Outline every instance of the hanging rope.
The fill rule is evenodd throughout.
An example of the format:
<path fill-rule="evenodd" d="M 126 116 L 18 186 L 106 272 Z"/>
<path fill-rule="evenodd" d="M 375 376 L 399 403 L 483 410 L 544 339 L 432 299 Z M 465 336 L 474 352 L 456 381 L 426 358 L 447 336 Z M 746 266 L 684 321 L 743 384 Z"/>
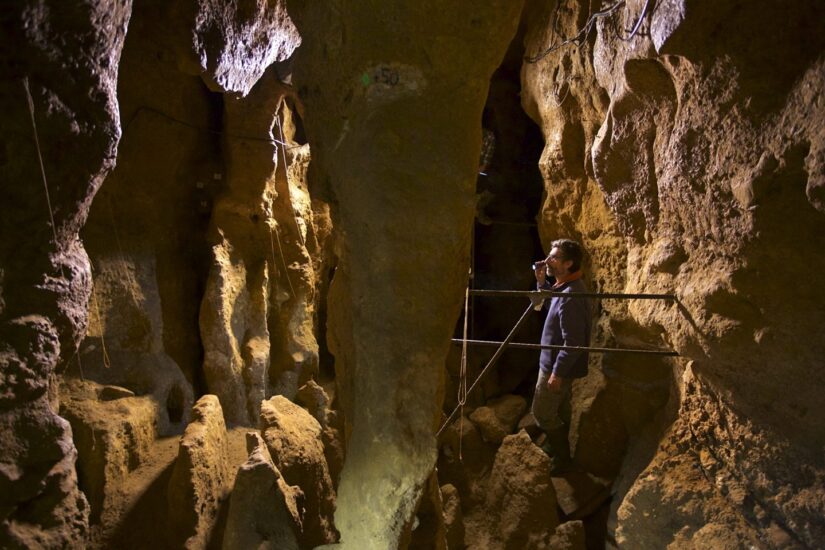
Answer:
<path fill-rule="evenodd" d="M 463 461 L 462 449 L 463 443 L 464 409 L 467 399 L 468 392 L 467 389 L 467 372 L 468 326 L 470 287 L 472 276 L 472 266 L 469 271 L 469 279 L 465 294 L 463 333 L 463 340 L 458 389 L 458 394 L 457 398 L 460 409 L 459 455 L 459 460 Z"/>
<path fill-rule="evenodd" d="M 277 240 L 279 253 L 284 270 L 284 274 L 288 282 L 292 297 L 296 297 L 296 295 L 291 280 L 283 252 L 280 237 L 276 226 L 276 222 L 273 216 L 271 223 L 267 223 L 269 229 L 273 267 L 274 269 L 275 259 L 275 252 L 273 236 L 273 227 L 274 229 L 274 233 Z"/>
<path fill-rule="evenodd" d="M 106 369 L 111 368 L 111 363 L 105 343 L 104 331 L 105 332 L 102 318 L 96 297 L 96 286 L 94 283 L 94 272 L 90 265 L 90 269 L 92 272 L 93 277 L 91 297 L 92 303 L 97 319 L 98 326 L 100 327 L 100 335 L 103 358 L 103 364 Z"/>
<path fill-rule="evenodd" d="M 47 205 L 55 252 L 57 252 L 59 246 L 53 210 L 51 202 L 45 170 L 41 147 L 39 141 L 39 134 L 37 130 L 34 103 L 27 76 L 22 79 L 23 86 L 26 93 L 28 107 L 33 130 L 36 149 Z M 71 359 L 76 358 L 81 380 L 84 380 L 82 365 L 79 353 L 80 348 L 78 344 Z M 61 279 L 65 280 L 66 278 L 62 263 L 58 263 Z"/>
<path fill-rule="evenodd" d="M 287 194 L 287 202 L 292 212 L 298 237 L 303 247 L 306 248 L 305 241 L 302 233 L 291 197 L 291 192 L 289 188 L 289 182 L 288 165 L 285 150 L 286 150 L 284 136 L 280 116 L 276 115 L 276 121 L 279 131 L 284 170 Z M 282 101 L 281 106 L 281 113 L 284 113 L 286 108 L 286 101 Z"/>
<path fill-rule="evenodd" d="M 512 340 L 514 336 L 524 323 L 534 308 L 533 302 L 523 313 L 487 364 L 473 383 L 467 390 L 467 394 L 471 393 L 486 373 L 497 361 Z M 460 407 L 456 406 L 444 422 L 436 434 L 438 438 L 453 418 Z"/>
<path fill-rule="evenodd" d="M 23 77 L 23 85 L 26 93 L 30 116 L 33 129 L 35 143 L 48 209 L 55 249 L 58 247 L 58 240 L 56 230 L 56 226 L 53 213 L 44 165 L 35 117 L 34 104 L 29 85 L 28 77 Z M 62 265 L 60 263 L 61 276 L 65 278 Z"/>

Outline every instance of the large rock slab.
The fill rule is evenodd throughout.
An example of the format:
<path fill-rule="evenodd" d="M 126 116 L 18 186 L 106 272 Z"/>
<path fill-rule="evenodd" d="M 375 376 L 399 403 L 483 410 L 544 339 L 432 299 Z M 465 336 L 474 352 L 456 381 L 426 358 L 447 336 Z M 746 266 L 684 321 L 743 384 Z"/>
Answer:
<path fill-rule="evenodd" d="M 496 443 L 501 443 L 506 436 L 511 434 L 527 408 L 526 400 L 522 396 L 510 395 L 491 400 L 486 406 L 479 407 L 471 413 L 470 418 L 479 428 L 485 441 Z"/>
<path fill-rule="evenodd" d="M 168 486 L 168 517 L 170 544 L 193 549 L 205 547 L 215 525 L 220 506 L 229 493 L 230 466 L 226 427 L 219 401 L 215 395 L 207 395 L 200 398 L 193 407 L 192 420 L 182 436 L 178 456 Z"/>
<path fill-rule="evenodd" d="M 300 487 L 304 494 L 305 510 L 301 546 L 313 547 L 335 541 L 338 535 L 333 523 L 333 516 L 335 508 L 335 495 L 324 453 L 321 428 L 317 421 L 305 410 L 282 396 L 276 396 L 262 403 L 261 410 L 261 431 L 274 463 L 288 484 Z"/>
<path fill-rule="evenodd" d="M 299 550 L 298 540 L 302 529 L 303 493 L 298 487 L 289 487 L 273 463 L 268 450 L 261 436 L 256 432 L 250 432 L 246 435 L 249 458 L 238 471 L 230 500 L 228 515 L 223 541 L 223 548 L 227 550 L 246 548 L 279 550 Z"/>
<path fill-rule="evenodd" d="M 487 489 L 487 498 L 484 504 L 484 520 L 487 525 L 486 542 L 489 548 L 515 549 L 535 547 L 550 536 L 559 522 L 556 510 L 556 496 L 549 472 L 550 462 L 546 454 L 533 443 L 524 430 L 517 434 L 506 437 L 498 451 Z"/>
<path fill-rule="evenodd" d="M 157 432 L 159 407 L 150 396 L 137 397 L 112 386 L 102 386 L 90 381 L 68 380 L 61 385 L 61 415 L 71 423 L 74 440 L 78 450 L 78 471 L 82 479 L 81 487 L 89 501 L 91 512 L 90 519 L 92 523 L 111 524 L 112 498 L 117 502 L 119 492 L 131 473 L 140 467 L 149 457 Z"/>

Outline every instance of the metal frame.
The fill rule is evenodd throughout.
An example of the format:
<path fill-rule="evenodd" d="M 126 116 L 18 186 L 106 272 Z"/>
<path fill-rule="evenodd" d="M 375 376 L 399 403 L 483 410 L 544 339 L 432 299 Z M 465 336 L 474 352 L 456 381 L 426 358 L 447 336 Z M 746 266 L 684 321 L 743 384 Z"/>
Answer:
<path fill-rule="evenodd" d="M 502 341 L 466 340 L 467 345 L 492 346 L 498 346 L 496 351 L 465 394 L 469 395 L 490 368 L 496 363 L 507 347 L 527 349 L 564 349 L 590 352 L 595 353 L 626 353 L 668 356 L 679 356 L 678 352 L 671 350 L 653 350 L 589 347 L 548 345 L 520 343 L 513 343 L 512 339 L 527 318 L 531 310 L 539 310 L 545 299 L 555 297 L 578 298 L 613 299 L 636 299 L 678 301 L 676 295 L 666 294 L 644 294 L 602 293 L 577 293 L 557 292 L 545 290 L 528 291 L 506 290 L 480 290 L 469 289 L 469 294 L 475 296 L 507 297 L 528 296 L 531 303 L 518 320 L 505 339 Z M 458 405 L 444 422 L 436 435 L 437 438 L 451 421 L 462 405 Z M 464 339 L 451 339 L 454 344 L 464 344 Z"/>

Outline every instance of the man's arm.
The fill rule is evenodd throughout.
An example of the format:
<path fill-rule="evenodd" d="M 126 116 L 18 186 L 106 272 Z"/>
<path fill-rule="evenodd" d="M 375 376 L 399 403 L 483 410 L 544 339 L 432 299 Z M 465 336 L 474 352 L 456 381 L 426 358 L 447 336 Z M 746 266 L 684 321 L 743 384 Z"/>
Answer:
<path fill-rule="evenodd" d="M 587 324 L 587 317 L 586 312 L 587 300 L 571 298 L 566 298 L 562 300 L 559 312 L 559 317 L 564 345 L 582 347 L 586 345 L 588 332 L 590 328 Z M 553 376 L 560 378 L 566 378 L 571 376 L 575 362 L 583 352 L 578 350 L 560 350 L 553 366 Z"/>

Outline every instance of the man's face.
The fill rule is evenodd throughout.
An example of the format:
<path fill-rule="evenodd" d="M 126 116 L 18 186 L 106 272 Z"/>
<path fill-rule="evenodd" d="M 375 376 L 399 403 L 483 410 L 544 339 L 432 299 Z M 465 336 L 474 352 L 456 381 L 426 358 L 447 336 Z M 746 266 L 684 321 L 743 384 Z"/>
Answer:
<path fill-rule="evenodd" d="M 546 260 L 546 264 L 550 275 L 557 279 L 568 274 L 569 274 L 569 269 L 572 265 L 572 261 L 568 260 L 564 260 L 563 254 L 557 247 L 553 247 L 550 252 Z"/>

